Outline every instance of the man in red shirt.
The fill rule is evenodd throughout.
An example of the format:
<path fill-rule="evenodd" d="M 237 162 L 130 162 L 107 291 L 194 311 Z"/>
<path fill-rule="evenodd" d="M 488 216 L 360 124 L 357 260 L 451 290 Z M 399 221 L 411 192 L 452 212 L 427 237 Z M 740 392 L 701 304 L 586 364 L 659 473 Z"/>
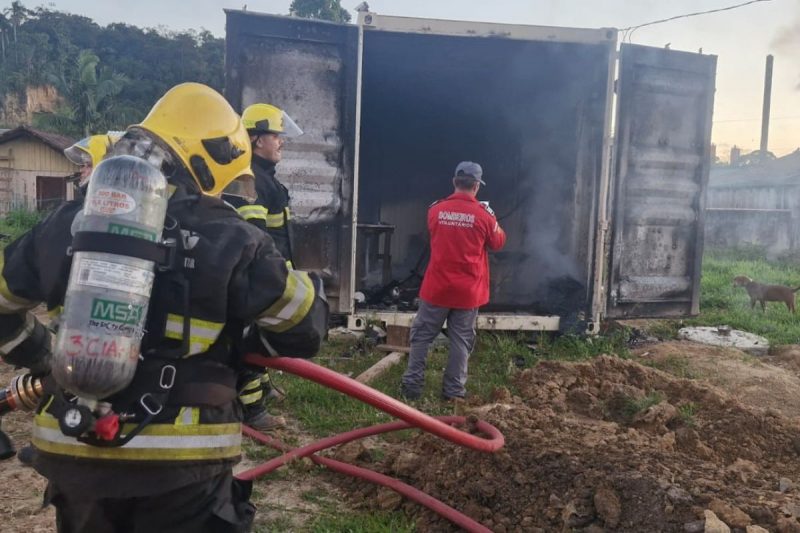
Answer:
<path fill-rule="evenodd" d="M 499 250 L 505 245 L 506 236 L 488 205 L 477 201 L 476 197 L 481 185 L 486 185 L 482 178 L 482 169 L 477 163 L 466 161 L 457 165 L 453 182 L 456 191 L 447 198 L 433 203 L 428 212 L 428 227 L 431 239 L 431 258 L 422 283 L 419 309 L 412 325 L 410 338 L 411 348 L 408 367 L 402 379 L 402 395 L 409 400 L 419 399 L 424 385 L 424 376 L 429 347 L 442 328 L 446 319 L 450 344 L 448 361 L 443 380 L 442 397 L 447 400 L 464 397 L 469 355 L 473 349 L 478 308 L 489 301 L 489 282 L 488 249 Z"/>

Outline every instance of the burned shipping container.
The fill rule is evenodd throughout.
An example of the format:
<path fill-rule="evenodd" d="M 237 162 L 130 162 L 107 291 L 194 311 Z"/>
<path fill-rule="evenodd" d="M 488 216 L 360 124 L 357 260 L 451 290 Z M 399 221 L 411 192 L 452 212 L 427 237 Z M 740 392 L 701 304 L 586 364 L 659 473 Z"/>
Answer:
<path fill-rule="evenodd" d="M 349 315 L 356 328 L 370 315 L 392 324 L 409 324 L 427 259 L 426 210 L 430 203 L 451 193 L 453 166 L 462 159 L 481 162 L 487 184 L 479 196 L 489 202 L 509 236 L 505 249 L 490 256 L 492 301 L 480 315 L 479 327 L 505 329 L 595 328 L 602 316 L 679 316 L 698 313 L 704 189 L 707 178 L 716 57 L 625 44 L 617 51 L 617 30 L 556 28 L 388 17 L 362 12 L 357 25 L 343 25 L 228 10 L 226 52 L 226 94 L 236 108 L 266 100 L 282 107 L 304 128 L 305 135 L 286 146 L 279 174 L 292 191 L 296 264 L 324 273 L 333 311 Z M 611 136 L 612 115 L 615 119 L 616 141 Z"/>

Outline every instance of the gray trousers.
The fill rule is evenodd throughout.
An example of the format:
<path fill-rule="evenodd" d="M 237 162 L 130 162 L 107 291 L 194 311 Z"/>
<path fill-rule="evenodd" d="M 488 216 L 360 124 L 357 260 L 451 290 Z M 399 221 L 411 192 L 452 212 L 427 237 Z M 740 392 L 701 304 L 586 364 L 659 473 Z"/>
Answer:
<path fill-rule="evenodd" d="M 449 356 L 443 379 L 442 394 L 447 397 L 464 397 L 468 371 L 468 359 L 474 347 L 475 337 L 475 327 L 478 309 L 454 309 L 436 306 L 420 300 L 420 305 L 411 328 L 410 339 L 411 348 L 409 358 L 408 367 L 402 378 L 402 392 L 409 397 L 418 397 L 423 390 L 426 365 L 430 345 L 440 332 L 446 320 L 449 342 Z"/>

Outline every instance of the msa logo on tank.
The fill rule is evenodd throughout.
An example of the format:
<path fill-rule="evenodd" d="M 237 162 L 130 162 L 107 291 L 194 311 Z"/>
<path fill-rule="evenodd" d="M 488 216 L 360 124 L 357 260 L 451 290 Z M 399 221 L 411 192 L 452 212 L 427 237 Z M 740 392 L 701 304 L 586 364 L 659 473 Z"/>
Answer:
<path fill-rule="evenodd" d="M 156 234 L 153 232 L 134 227 L 132 226 L 115 223 L 110 223 L 108 226 L 108 233 L 139 238 L 153 242 L 156 241 Z"/>
<path fill-rule="evenodd" d="M 440 225 L 469 228 L 473 227 L 475 220 L 475 214 L 447 211 L 440 211 L 438 214 L 438 221 Z"/>
<path fill-rule="evenodd" d="M 126 303 L 105 299 L 95 298 L 92 302 L 90 315 L 89 326 L 95 329 L 100 329 L 123 334 L 127 336 L 133 336 L 137 333 L 138 325 L 143 318 L 147 310 L 144 306 L 130 303 Z"/>

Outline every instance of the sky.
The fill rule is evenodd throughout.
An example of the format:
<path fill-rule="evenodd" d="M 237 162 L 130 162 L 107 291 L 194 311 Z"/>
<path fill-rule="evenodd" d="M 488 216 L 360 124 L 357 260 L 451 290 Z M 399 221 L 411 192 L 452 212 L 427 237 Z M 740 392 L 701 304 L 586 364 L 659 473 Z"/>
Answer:
<path fill-rule="evenodd" d="M 737 145 L 745 152 L 759 148 L 765 55 L 774 54 L 774 68 L 769 149 L 780 156 L 800 148 L 800 0 L 769 0 L 727 11 L 673 21 L 638 29 L 632 36 L 633 43 L 661 47 L 669 43 L 671 50 L 699 51 L 718 56 L 717 81 L 712 138 L 720 158 L 727 159 L 731 146 Z M 476 0 L 368 0 L 371 12 L 388 15 L 523 24 L 593 28 L 604 27 L 623 28 L 678 15 L 720 8 L 742 3 L 747 0 Z M 279 14 L 287 14 L 290 0 L 193 0 L 189 1 L 167 0 L 106 0 L 102 2 L 87 2 L 83 0 L 57 0 L 41 4 L 50 8 L 86 16 L 103 25 L 113 22 L 122 22 L 143 27 L 164 27 L 175 30 L 204 28 L 223 38 L 225 31 L 224 8 L 239 9 L 246 5 L 248 11 Z M 342 0 L 342 6 L 351 10 L 362 0 Z M 22 0 L 29 7 L 36 6 L 35 2 Z M 8 6 L 11 1 L 2 0 L 0 7 Z"/>

